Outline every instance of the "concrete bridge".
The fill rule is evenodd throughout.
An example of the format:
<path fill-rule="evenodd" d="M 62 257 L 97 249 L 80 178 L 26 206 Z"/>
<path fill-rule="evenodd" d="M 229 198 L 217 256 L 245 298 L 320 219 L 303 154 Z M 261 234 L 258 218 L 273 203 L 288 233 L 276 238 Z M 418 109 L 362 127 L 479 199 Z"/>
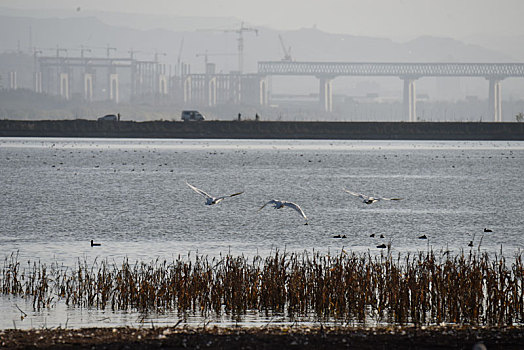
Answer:
<path fill-rule="evenodd" d="M 502 122 L 501 80 L 512 77 L 524 77 L 524 63 L 379 63 L 367 63 L 361 62 L 357 63 L 345 62 L 297 62 L 275 61 L 264 61 L 258 63 L 258 73 L 262 76 L 282 75 L 295 76 L 316 76 L 320 81 L 319 93 L 321 106 L 327 111 L 332 111 L 332 80 L 338 76 L 371 76 L 398 77 L 404 81 L 403 100 L 406 117 L 411 121 L 417 121 L 416 107 L 415 80 L 423 77 L 485 77 L 489 82 L 489 113 L 493 115 L 495 122 Z"/>
<path fill-rule="evenodd" d="M 80 93 L 84 100 L 89 101 L 102 98 L 118 103 L 121 95 L 127 94 L 130 100 L 136 96 L 149 95 L 169 97 L 186 105 L 195 106 L 214 106 L 218 104 L 234 104 L 267 105 L 269 101 L 268 90 L 268 76 L 315 76 L 320 80 L 319 101 L 323 109 L 329 112 L 333 111 L 332 92 L 332 80 L 340 76 L 355 76 L 398 77 L 404 81 L 403 100 L 406 120 L 417 121 L 416 106 L 416 80 L 423 77 L 482 77 L 488 80 L 489 92 L 489 113 L 495 122 L 502 122 L 502 102 L 501 83 L 505 78 L 524 77 L 524 63 L 399 63 L 377 62 L 312 62 L 266 61 L 258 62 L 258 72 L 253 74 L 243 74 L 239 72 L 215 73 L 214 64 L 208 63 L 205 74 L 191 74 L 189 67 L 183 68 L 179 75 L 173 76 L 166 74 L 166 65 L 158 62 L 157 55 L 153 61 L 143 61 L 134 59 L 132 51 L 129 58 L 109 57 L 109 47 L 107 57 L 84 57 L 82 50 L 80 57 L 66 57 L 58 55 L 62 49 L 57 49 L 57 56 L 39 56 L 35 53 L 34 91 L 60 95 L 66 99 L 70 99 L 74 93 Z M 12 90 L 17 88 L 16 72 L 9 72 L 9 85 Z M 130 88 L 121 92 L 120 84 Z M 94 85 L 98 85 L 98 97 L 95 93 Z"/>

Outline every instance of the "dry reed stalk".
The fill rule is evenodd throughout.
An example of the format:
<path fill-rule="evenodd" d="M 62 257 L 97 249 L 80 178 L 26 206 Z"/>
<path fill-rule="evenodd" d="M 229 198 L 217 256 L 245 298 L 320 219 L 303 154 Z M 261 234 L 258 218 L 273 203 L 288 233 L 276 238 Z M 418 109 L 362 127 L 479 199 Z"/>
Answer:
<path fill-rule="evenodd" d="M 281 253 L 277 251 L 272 256 L 247 258 L 243 256 L 227 255 L 210 259 L 204 256 L 178 258 L 171 262 L 163 261 L 129 263 L 126 258 L 120 266 L 103 261 L 90 263 L 79 261 L 72 270 L 54 263 L 48 266 L 39 262 L 30 262 L 22 269 L 16 253 L 6 257 L 0 275 L 1 293 L 31 298 L 35 309 L 49 307 L 54 300 L 61 300 L 70 306 L 118 310 L 135 309 L 146 313 L 176 310 L 182 315 L 200 315 L 206 318 L 225 314 L 234 319 L 241 319 L 247 312 L 258 311 L 268 315 L 286 315 L 290 320 L 309 319 L 364 323 L 372 321 L 419 325 L 449 323 L 480 325 L 508 325 L 524 323 L 524 271 L 521 254 L 510 264 L 502 257 L 491 258 L 486 254 L 463 253 L 456 256 L 442 255 L 438 258 L 433 251 L 394 258 L 390 253 L 377 256 L 342 253 L 337 255 Z"/>

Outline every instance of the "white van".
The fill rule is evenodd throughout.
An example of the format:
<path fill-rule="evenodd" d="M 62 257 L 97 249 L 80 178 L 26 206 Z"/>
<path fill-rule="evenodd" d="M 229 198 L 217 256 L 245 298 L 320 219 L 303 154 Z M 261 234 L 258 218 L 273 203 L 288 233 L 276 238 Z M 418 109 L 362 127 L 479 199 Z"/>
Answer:
<path fill-rule="evenodd" d="M 203 121 L 205 120 L 205 116 L 199 112 L 195 110 L 184 110 L 183 112 L 182 110 L 181 119 L 184 121 Z"/>

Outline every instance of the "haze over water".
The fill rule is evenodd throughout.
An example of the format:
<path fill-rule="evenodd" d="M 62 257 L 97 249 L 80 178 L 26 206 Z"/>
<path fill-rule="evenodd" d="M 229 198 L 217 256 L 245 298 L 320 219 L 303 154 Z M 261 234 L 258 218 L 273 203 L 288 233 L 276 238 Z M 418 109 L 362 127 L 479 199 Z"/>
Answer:
<path fill-rule="evenodd" d="M 0 194 L 0 247 L 3 257 L 18 252 L 20 261 L 59 262 L 71 267 L 79 260 L 90 262 L 103 259 L 120 263 L 126 258 L 147 263 L 158 258 L 170 261 L 181 255 L 266 255 L 276 251 L 338 253 L 342 250 L 380 254 L 377 244 L 391 242 L 393 254 L 433 250 L 448 250 L 456 254 L 473 250 L 493 254 L 502 251 L 505 257 L 511 257 L 524 247 L 522 236 L 524 199 L 522 172 L 524 168 L 524 142 L 469 142 L 351 141 L 201 140 L 0 138 L 0 164 L 2 183 Z M 63 324 L 66 312 L 72 326 L 101 325 L 99 312 L 89 322 L 88 311 L 66 311 L 60 305 L 46 317 L 47 326 Z M 307 227 L 296 212 L 289 209 L 275 210 L 268 206 L 258 212 L 259 207 L 270 199 L 288 200 L 299 204 L 310 220 Z M 217 205 L 205 206 L 203 198 L 188 188 L 186 181 L 215 196 L 245 191 L 242 195 L 226 199 Z M 14 299 L 0 297 L 0 312 L 13 316 L 0 322 L 0 328 L 10 328 L 19 312 L 13 307 Z M 369 195 L 404 198 L 400 201 L 384 201 L 368 205 L 344 192 L 343 188 Z M 110 324 L 129 324 L 125 317 L 112 314 Z M 42 325 L 42 314 L 34 314 L 32 326 Z M 101 243 L 101 247 L 90 247 L 90 239 Z M 335 239 L 333 235 L 347 235 L 346 239 Z M 493 233 L 483 233 L 484 228 L 492 229 Z M 425 233 L 429 240 L 417 239 Z M 467 247 L 472 239 L 475 247 Z M 28 322 L 18 327 L 30 327 Z"/>

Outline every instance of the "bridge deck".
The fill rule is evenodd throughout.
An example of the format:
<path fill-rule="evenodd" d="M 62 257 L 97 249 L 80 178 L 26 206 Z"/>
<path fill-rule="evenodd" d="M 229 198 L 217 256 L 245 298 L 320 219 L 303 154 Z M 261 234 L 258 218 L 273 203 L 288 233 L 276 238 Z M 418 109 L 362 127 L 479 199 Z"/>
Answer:
<path fill-rule="evenodd" d="M 385 76 L 408 77 L 415 78 L 425 76 L 436 76 L 449 77 L 454 76 L 475 77 L 498 78 L 502 79 L 509 77 L 524 77 L 524 63 L 398 63 L 332 62 L 296 62 L 274 61 L 262 61 L 258 63 L 258 73 L 264 75 L 297 75 L 336 76 Z"/>

